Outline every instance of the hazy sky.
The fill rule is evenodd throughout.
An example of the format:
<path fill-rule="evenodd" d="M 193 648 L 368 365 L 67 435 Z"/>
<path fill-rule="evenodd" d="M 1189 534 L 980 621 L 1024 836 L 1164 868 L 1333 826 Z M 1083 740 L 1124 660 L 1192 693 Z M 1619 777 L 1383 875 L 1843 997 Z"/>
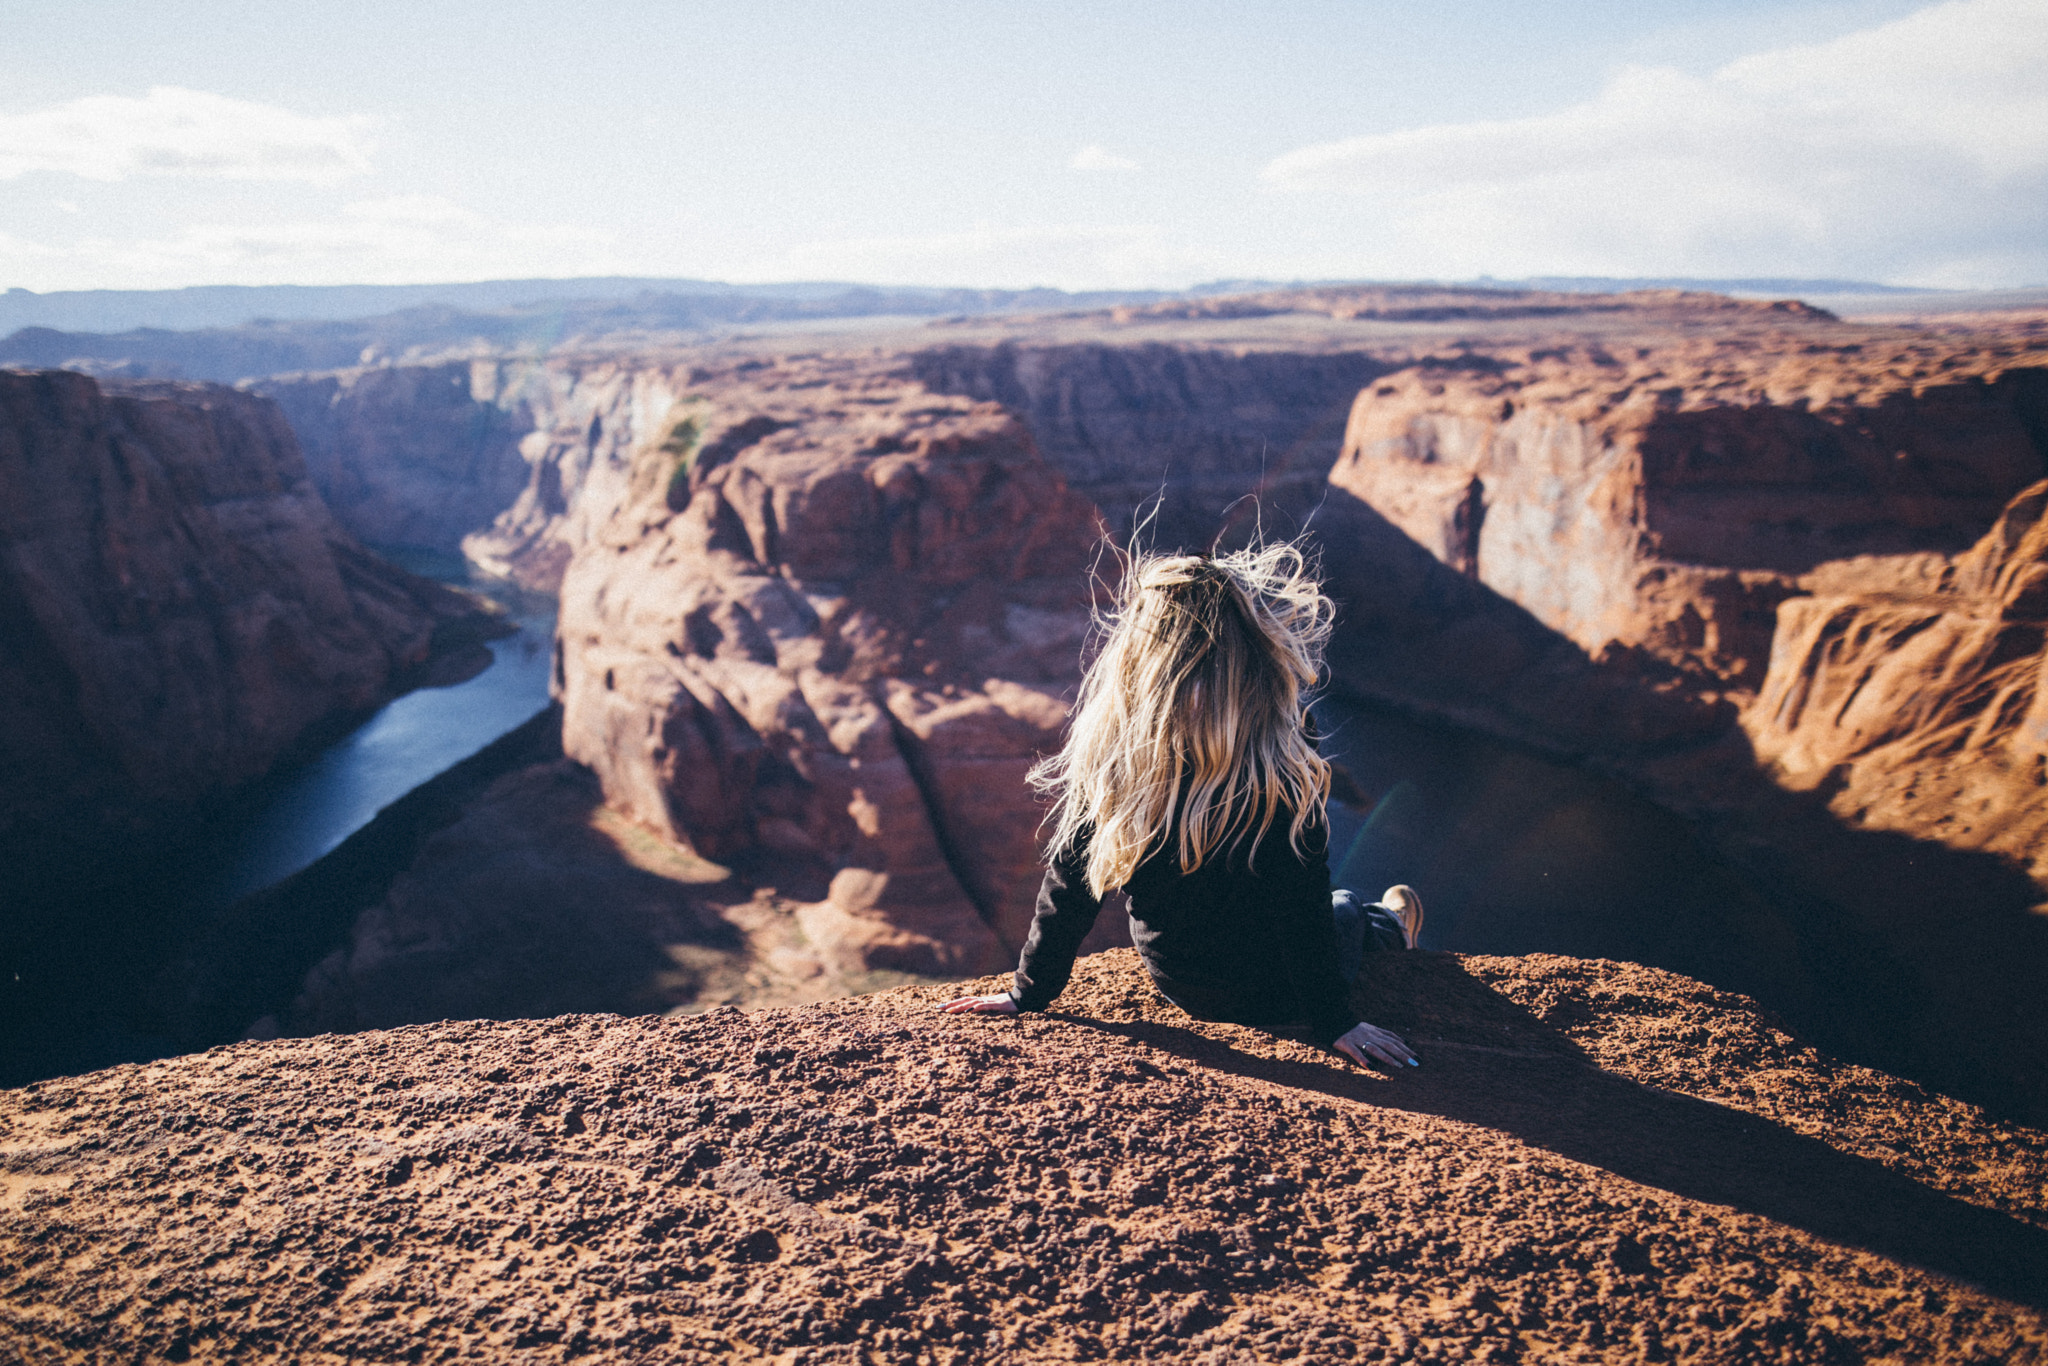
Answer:
<path fill-rule="evenodd" d="M 408 282 L 607 273 L 1012 286 L 1176 286 L 1213 278 L 1460 278 L 1540 274 L 1837 276 L 1955 287 L 2048 283 L 2048 0 L 1777 2 L 1773 0 L 1400 0 L 1086 0 L 638 3 L 10 0 L 0 32 L 0 285 L 47 289 L 234 283 Z"/>

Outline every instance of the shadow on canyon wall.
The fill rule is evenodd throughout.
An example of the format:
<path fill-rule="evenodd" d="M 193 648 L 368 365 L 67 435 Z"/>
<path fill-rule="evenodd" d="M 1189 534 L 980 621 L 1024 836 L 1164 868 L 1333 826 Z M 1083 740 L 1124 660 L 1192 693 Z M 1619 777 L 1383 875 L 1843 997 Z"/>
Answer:
<path fill-rule="evenodd" d="M 1367 806 L 1381 817 L 1354 847 L 1362 890 L 1377 877 L 1415 882 L 1447 912 L 1426 936 L 1428 946 L 1485 953 L 1553 952 L 1623 959 L 1669 969 L 1754 997 L 1824 1048 L 2036 1125 L 2048 1123 L 2048 1022 L 2037 1003 L 2048 969 L 2048 919 L 2037 912 L 2042 890 L 2008 859 L 1845 823 L 1827 808 L 1828 791 L 1787 792 L 1753 755 L 1728 703 L 1702 699 L 1632 656 L 1600 664 L 1514 603 L 1445 565 L 1356 498 L 1333 488 L 1315 527 L 1333 590 L 1345 605 L 1331 653 L 1335 752 L 1359 772 Z M 1655 802 L 1633 809 L 1606 799 L 1602 774 Z M 1637 858 L 1652 866 L 1649 886 L 1627 866 Z M 1465 732 L 1443 744 L 1444 722 Z M 1415 724 L 1436 736 L 1417 746 Z"/>
<path fill-rule="evenodd" d="M 1384 359 L 1357 352 L 1294 351 L 1233 353 L 1162 344 L 1118 345 L 1091 343 L 1020 345 L 932 347 L 909 356 L 910 372 L 931 391 L 999 403 L 1024 421 L 1041 452 L 1100 510 L 1113 535 L 1126 540 L 1142 522 L 1144 541 L 1155 549 L 1206 549 L 1218 541 L 1239 544 L 1263 527 L 1267 537 L 1293 535 L 1314 518 L 1355 398 L 1365 384 L 1397 367 Z"/>
<path fill-rule="evenodd" d="M 1372 954 L 1361 976 L 1361 991 L 1381 1023 L 1405 1035 L 1424 1058 L 1419 1076 L 1404 1075 L 1397 1085 L 1344 1063 L 1312 1063 L 1248 1053 L 1208 1034 L 1149 1020 L 1098 1020 L 1062 1015 L 1068 1022 L 1159 1049 L 1205 1070 L 1236 1075 L 1294 1091 L 1439 1116 L 1511 1135 L 1532 1146 L 1691 1199 L 1751 1214 L 1966 1281 L 2022 1304 L 2048 1306 L 2048 1232 L 2017 1218 L 1944 1195 L 1870 1159 L 1847 1153 L 1755 1114 L 1654 1087 L 1602 1069 L 1576 1044 L 1443 954 Z M 1636 1275 L 1652 1268 L 1652 1250 L 1630 1240 L 1614 1254 L 1622 1269 Z"/>
<path fill-rule="evenodd" d="M 453 821 L 502 774 L 559 755 L 559 711 L 550 709 L 404 796 L 324 857 L 275 886 L 223 908 L 208 903 L 218 870 L 205 860 L 210 825 L 237 816 L 230 802 L 153 838 L 129 831 L 109 837 L 86 819 L 39 830 L 9 857 L 11 933 L 5 947 L 6 990 L 0 993 L 0 1086 L 231 1042 L 257 1017 L 289 1005 L 310 967 L 346 938 L 357 914 L 377 901 L 435 830 Z"/>

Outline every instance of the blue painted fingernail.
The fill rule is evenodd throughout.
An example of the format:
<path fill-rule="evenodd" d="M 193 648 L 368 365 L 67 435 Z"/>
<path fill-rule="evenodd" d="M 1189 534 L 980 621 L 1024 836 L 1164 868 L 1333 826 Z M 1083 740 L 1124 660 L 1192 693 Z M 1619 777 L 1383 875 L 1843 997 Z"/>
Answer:
<path fill-rule="evenodd" d="M 1410 1066 L 1419 1066 L 1419 1061 L 1412 1058 L 1407 1061 Z"/>

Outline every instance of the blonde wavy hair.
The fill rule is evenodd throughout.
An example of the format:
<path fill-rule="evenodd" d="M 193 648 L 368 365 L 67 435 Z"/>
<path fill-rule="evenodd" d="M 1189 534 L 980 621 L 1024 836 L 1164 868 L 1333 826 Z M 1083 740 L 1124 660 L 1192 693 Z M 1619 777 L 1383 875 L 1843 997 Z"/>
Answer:
<path fill-rule="evenodd" d="M 1129 554 L 1112 610 L 1099 623 L 1103 644 L 1086 672 L 1064 746 L 1030 771 L 1032 786 L 1053 799 L 1051 849 L 1056 853 L 1087 837 L 1087 884 L 1098 897 L 1127 883 L 1143 860 L 1177 829 L 1179 866 L 1185 874 L 1249 839 L 1254 851 L 1282 811 L 1289 813 L 1289 845 L 1298 856 L 1310 826 L 1322 818 L 1331 773 L 1303 730 L 1306 697 L 1319 675 L 1335 612 L 1304 553 L 1284 543 L 1217 556 Z"/>

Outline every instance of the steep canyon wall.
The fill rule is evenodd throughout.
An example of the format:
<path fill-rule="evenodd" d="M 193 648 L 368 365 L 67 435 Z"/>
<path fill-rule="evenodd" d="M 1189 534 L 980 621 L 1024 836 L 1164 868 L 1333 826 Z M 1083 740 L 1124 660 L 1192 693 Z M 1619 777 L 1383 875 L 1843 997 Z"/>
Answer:
<path fill-rule="evenodd" d="M 1387 375 L 1359 395 L 1332 480 L 1441 561 L 1618 672 L 1661 680 L 1669 692 L 1725 702 L 1764 760 L 1793 788 L 1847 782 L 1856 763 L 1946 765 L 1966 749 L 2005 774 L 2004 816 L 1977 832 L 2013 854 L 2036 858 L 2025 837 L 1989 832 L 2044 800 L 2032 777 L 2048 734 L 2032 722 L 2034 674 L 2041 659 L 2037 481 L 2048 475 L 2048 367 L 2009 346 L 1784 345 L 1765 350 L 1699 341 L 1621 360 L 1597 348 L 1514 351 Z M 1843 812 L 1932 835 L 1934 823 L 1859 800 Z M 1630 737 L 1616 734 L 1603 747 L 1622 751 Z M 1963 838 L 1953 819 L 1942 838 Z"/>
<path fill-rule="evenodd" d="M 480 361 L 425 365 L 372 367 L 267 378 L 248 387 L 279 404 L 300 441 L 309 475 L 338 520 L 356 536 L 372 544 L 455 550 L 465 534 L 484 526 L 514 502 L 529 476 L 519 445 L 553 403 L 554 389 L 546 367 L 522 362 Z"/>
<path fill-rule="evenodd" d="M 362 711 L 390 695 L 451 631 L 484 629 L 473 603 L 373 558 L 331 518 L 309 480 L 291 430 L 272 403 L 222 387 L 161 382 L 106 389 L 83 375 L 0 371 L 0 625 L 8 644 L 0 659 L 0 835 L 56 818 L 111 819 L 116 811 L 179 806 L 257 776 L 324 718 Z"/>
<path fill-rule="evenodd" d="M 652 908 L 619 932 L 672 965 L 641 972 L 701 994 L 713 991 L 735 946 L 753 944 L 755 993 L 788 990 L 799 999 L 892 974 L 988 971 L 1013 958 L 1032 915 L 1040 813 L 1024 771 L 1058 740 L 1091 611 L 1088 571 L 1101 524 L 1012 416 L 994 405 L 930 392 L 886 360 L 814 357 L 618 372 L 609 391 L 584 372 L 583 392 L 610 394 L 596 443 L 550 445 L 529 493 L 561 458 L 579 474 L 563 517 L 523 499 L 542 548 L 587 525 L 562 577 L 556 691 L 563 704 L 563 752 L 595 777 L 594 793 L 569 773 L 544 766 L 504 780 L 357 924 L 349 947 L 315 972 L 291 1016 L 300 1028 L 391 1022 L 455 999 L 484 1000 L 463 955 L 504 937 L 465 909 L 482 889 L 541 946 L 592 917 L 565 888 L 596 847 L 645 850 L 648 875 L 616 894 Z M 474 826 L 519 849 L 513 878 L 466 832 Z M 649 1000 L 671 1003 L 680 987 L 652 985 Z"/>
<path fill-rule="evenodd" d="M 385 366 L 264 379 L 251 387 L 280 402 L 300 436 L 314 480 L 345 526 L 370 543 L 462 548 L 484 568 L 552 592 L 574 551 L 620 503 L 618 476 L 641 445 L 667 439 L 662 425 L 710 373 L 760 361 L 675 352 Z M 1358 352 L 1237 351 L 1200 345 L 1001 345 L 906 348 L 875 360 L 932 392 L 1000 404 L 1028 427 L 1044 457 L 1101 510 L 1114 535 L 1127 540 L 1142 508 L 1157 502 L 1147 533 L 1156 543 L 1206 546 L 1221 533 L 1242 539 L 1262 517 L 1269 534 L 1293 534 L 1314 514 L 1353 397 L 1389 364 Z"/>
<path fill-rule="evenodd" d="M 1022 774 L 1058 733 L 1087 621 L 1087 569 L 1102 527 L 1081 483 L 1130 518 L 1139 501 L 1171 488 L 1153 534 L 1177 518 L 1196 544 L 1214 539 L 1230 502 L 1257 492 L 1271 527 L 1314 506 L 1357 384 L 1383 367 L 1362 357 L 1245 355 L 1164 347 L 973 347 L 866 357 L 571 356 L 537 364 L 396 367 L 266 381 L 263 387 L 314 427 L 326 489 L 366 537 L 461 546 L 484 567 L 563 594 L 560 674 L 567 753 L 593 769 L 611 808 L 661 838 L 734 865 L 800 915 L 804 948 L 841 979 L 876 970 L 952 971 L 1005 959 L 1022 943 L 1036 883 L 1037 809 Z M 325 970 L 300 1015 L 330 1023 L 372 1017 L 463 931 L 431 906 L 460 902 L 467 875 L 430 858 L 363 926 L 353 950 Z M 477 481 L 517 460 L 523 487 L 494 510 Z M 986 397 L 997 392 L 1031 408 L 1049 443 Z M 535 847 L 560 844 L 552 823 L 532 820 Z M 506 821 L 532 806 L 507 788 Z M 1104 943 L 1121 937 L 1118 918 L 1105 916 Z"/>
<path fill-rule="evenodd" d="M 1267 536 L 1291 536 L 1309 524 L 1323 497 L 1329 469 L 1349 407 L 1361 386 L 1390 367 L 1387 362 L 1357 351 L 1265 351 L 1151 344 L 1121 346 L 1095 343 L 1047 346 L 1007 345 L 932 348 L 910 356 L 910 371 L 930 389 L 1000 404 L 1026 424 L 1048 460 L 1101 509 L 1111 533 L 1123 542 L 1156 501 L 1144 539 L 1163 547 L 1206 548 L 1220 537 L 1239 544 L 1262 522 Z"/>
<path fill-rule="evenodd" d="M 564 582 L 560 673 L 567 753 L 596 768 L 614 805 L 718 860 L 753 859 L 809 870 L 824 893 L 802 916 L 812 939 L 866 965 L 942 971 L 994 964 L 1016 951 L 1030 916 L 1038 809 L 1022 782 L 1025 767 L 1057 739 L 1089 614 L 1087 567 L 1099 527 L 1093 510 L 1036 451 L 1026 430 L 1001 408 L 933 394 L 888 367 L 813 359 L 697 376 L 694 450 L 641 450 L 618 508 L 574 558 Z"/>
<path fill-rule="evenodd" d="M 1393 373 L 1361 392 L 1332 481 L 1348 540 L 1325 539 L 1351 612 L 1334 654 L 1341 687 L 1582 760 L 1683 813 L 1762 890 L 1774 917 L 1731 915 L 1721 948 L 1749 982 L 1792 965 L 1795 990 L 1774 998 L 1843 1050 L 1884 1057 L 1947 1088 L 2036 1111 L 2048 1103 L 2048 1024 L 2032 1006 L 2048 963 L 2048 724 L 2044 724 L 2043 502 L 2048 502 L 2048 359 L 2011 340 L 1866 336 L 1668 343 L 1620 358 L 1604 348 L 1505 349 Z"/>

